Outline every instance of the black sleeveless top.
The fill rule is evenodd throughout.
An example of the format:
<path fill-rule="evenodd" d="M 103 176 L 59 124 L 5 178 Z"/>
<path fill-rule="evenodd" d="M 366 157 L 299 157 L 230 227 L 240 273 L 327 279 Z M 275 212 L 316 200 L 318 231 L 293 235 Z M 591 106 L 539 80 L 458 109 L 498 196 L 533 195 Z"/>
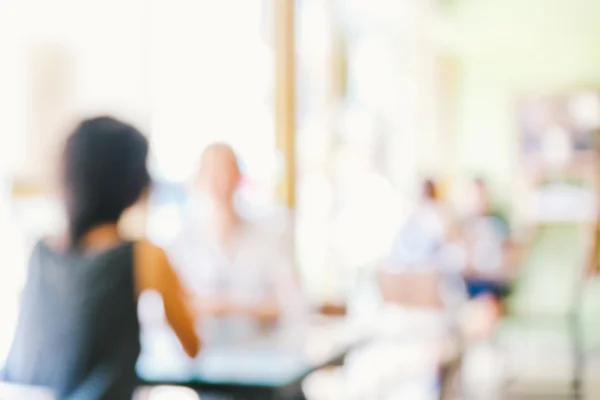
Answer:
<path fill-rule="evenodd" d="M 133 256 L 133 243 L 126 243 L 104 252 L 96 254 L 58 253 L 41 242 L 35 247 L 30 261 L 27 281 L 24 291 L 17 330 L 3 373 L 5 381 L 21 384 L 44 386 L 53 390 L 59 399 L 85 400 L 108 399 L 112 400 L 131 399 L 136 381 L 135 366 L 140 350 L 139 328 L 135 290 Z"/>

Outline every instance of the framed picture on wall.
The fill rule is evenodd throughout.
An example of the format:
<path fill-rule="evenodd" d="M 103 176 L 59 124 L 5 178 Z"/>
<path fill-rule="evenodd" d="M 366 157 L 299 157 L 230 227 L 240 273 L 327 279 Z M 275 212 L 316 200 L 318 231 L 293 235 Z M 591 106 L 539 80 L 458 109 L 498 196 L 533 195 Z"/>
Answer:
<path fill-rule="evenodd" d="M 518 109 L 521 154 L 525 168 L 541 171 L 557 171 L 587 162 L 594 157 L 595 144 L 594 134 L 600 125 L 600 92 L 590 90 L 551 95 L 534 95 L 525 97 L 520 101 Z"/>
<path fill-rule="evenodd" d="M 531 208 L 527 213 L 537 222 L 586 221 L 593 220 L 597 213 L 597 197 L 594 189 L 596 176 L 596 134 L 600 125 L 600 92 L 589 90 L 582 90 L 564 93 L 526 96 L 518 103 L 518 115 L 521 163 L 520 168 L 521 175 L 528 183 Z"/>

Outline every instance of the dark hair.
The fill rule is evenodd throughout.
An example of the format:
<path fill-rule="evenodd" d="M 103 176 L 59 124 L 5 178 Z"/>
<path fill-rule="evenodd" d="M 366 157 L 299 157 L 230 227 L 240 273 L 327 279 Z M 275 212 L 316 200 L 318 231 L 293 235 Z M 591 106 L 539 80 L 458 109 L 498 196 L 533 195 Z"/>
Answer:
<path fill-rule="evenodd" d="M 150 183 L 150 179 L 146 164 L 148 152 L 148 141 L 137 129 L 130 125 L 113 118 L 104 116 L 85 120 L 81 122 L 67 139 L 64 153 L 63 176 L 66 191 L 67 213 L 71 247 L 76 248 L 84 235 L 97 226 L 104 223 L 117 223 L 125 210 L 137 202 Z"/>
<path fill-rule="evenodd" d="M 434 200 L 438 200 L 438 192 L 436 184 L 434 180 L 432 179 L 425 179 L 422 184 L 422 195 L 427 199 Z"/>

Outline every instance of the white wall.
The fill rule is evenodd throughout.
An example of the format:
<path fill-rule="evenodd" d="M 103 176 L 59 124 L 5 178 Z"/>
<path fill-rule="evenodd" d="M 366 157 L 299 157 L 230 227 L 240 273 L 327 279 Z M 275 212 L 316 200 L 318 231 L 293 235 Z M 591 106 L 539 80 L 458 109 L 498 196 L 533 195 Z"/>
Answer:
<path fill-rule="evenodd" d="M 62 139 L 72 121 L 83 116 L 99 113 L 109 113 L 124 117 L 146 129 L 149 125 L 149 97 L 146 55 L 147 41 L 145 33 L 145 2 L 141 0 L 120 1 L 116 0 L 93 1 L 69 0 L 28 0 L 12 1 L 0 1 L 0 49 L 3 54 L 0 75 L 0 103 L 3 113 L 0 123 L 0 136 L 1 148 L 10 155 L 0 165 L 28 179 L 42 181 L 48 177 L 49 166 L 54 160 Z"/>

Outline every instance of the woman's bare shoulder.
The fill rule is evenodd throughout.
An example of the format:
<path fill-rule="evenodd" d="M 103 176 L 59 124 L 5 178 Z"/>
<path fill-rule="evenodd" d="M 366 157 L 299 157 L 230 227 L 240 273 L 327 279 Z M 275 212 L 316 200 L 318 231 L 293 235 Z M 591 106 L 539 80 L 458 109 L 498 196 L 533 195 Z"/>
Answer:
<path fill-rule="evenodd" d="M 140 293 L 145 290 L 156 289 L 160 286 L 161 278 L 170 268 L 170 266 L 165 252 L 163 249 L 147 239 L 139 239 L 134 244 L 134 264 L 138 289 Z"/>

